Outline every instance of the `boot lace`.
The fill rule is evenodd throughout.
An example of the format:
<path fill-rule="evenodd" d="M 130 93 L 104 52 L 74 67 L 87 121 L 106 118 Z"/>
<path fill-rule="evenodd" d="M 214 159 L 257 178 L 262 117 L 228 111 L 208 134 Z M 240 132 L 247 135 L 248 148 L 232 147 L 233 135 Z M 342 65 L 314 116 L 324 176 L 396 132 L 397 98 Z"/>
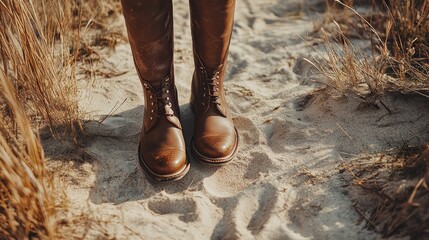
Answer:
<path fill-rule="evenodd" d="M 216 69 L 207 69 L 203 67 L 200 67 L 203 77 L 203 88 L 204 94 L 203 92 L 203 97 L 209 96 L 210 102 L 216 104 L 216 105 L 220 105 L 219 94 L 219 77 L 220 71 L 215 68 Z M 204 102 L 201 104 L 204 105 Z"/>
<path fill-rule="evenodd" d="M 174 114 L 174 110 L 173 112 L 171 100 L 169 95 L 170 91 L 170 80 L 171 79 L 167 78 L 162 81 L 162 82 L 161 86 L 156 88 L 150 88 L 146 83 L 145 86 L 149 94 L 149 97 L 151 106 L 154 106 L 154 104 L 157 104 L 157 110 L 156 112 L 153 108 L 151 111 L 151 115 L 150 120 L 156 119 L 163 115 L 166 116 L 173 116 Z"/>

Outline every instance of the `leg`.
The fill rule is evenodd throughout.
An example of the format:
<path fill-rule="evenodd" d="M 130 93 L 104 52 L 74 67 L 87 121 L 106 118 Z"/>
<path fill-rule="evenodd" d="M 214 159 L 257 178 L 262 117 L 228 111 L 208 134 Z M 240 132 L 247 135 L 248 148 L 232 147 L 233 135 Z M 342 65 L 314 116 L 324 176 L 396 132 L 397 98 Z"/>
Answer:
<path fill-rule="evenodd" d="M 237 151 L 238 141 L 238 133 L 227 113 L 227 105 L 223 86 L 226 63 L 233 25 L 233 19 L 235 4 L 235 0 L 190 0 L 191 18 L 191 24 L 193 40 L 195 67 L 196 66 L 192 82 L 191 104 L 195 114 L 195 125 L 194 138 L 191 149 L 194 156 L 199 160 L 206 163 L 219 165 L 231 161 Z"/>
<path fill-rule="evenodd" d="M 176 89 L 174 85 L 173 62 L 173 25 L 172 4 L 171 0 L 122 0 L 123 11 L 126 22 L 129 39 L 136 68 L 143 87 L 145 99 L 144 117 L 139 148 L 139 160 L 140 164 L 148 176 L 158 181 L 175 180 L 182 178 L 189 171 L 189 163 L 186 158 L 186 150 L 179 118 L 179 110 Z"/>

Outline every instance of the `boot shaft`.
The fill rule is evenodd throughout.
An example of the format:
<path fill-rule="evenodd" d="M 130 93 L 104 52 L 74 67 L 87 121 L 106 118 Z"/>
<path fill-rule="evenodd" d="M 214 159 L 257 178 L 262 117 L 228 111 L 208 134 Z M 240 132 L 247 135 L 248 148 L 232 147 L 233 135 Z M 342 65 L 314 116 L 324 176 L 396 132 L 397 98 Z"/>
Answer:
<path fill-rule="evenodd" d="M 227 107 L 223 85 L 227 59 L 231 38 L 234 20 L 235 0 L 207 0 L 203 1 L 197 0 L 190 0 L 191 20 L 191 24 L 195 70 L 193 77 L 191 95 L 191 101 L 196 115 L 199 116 L 211 110 L 215 111 L 225 117 L 227 116 Z"/>
<path fill-rule="evenodd" d="M 142 81 L 158 82 L 168 74 L 169 74 L 173 63 L 173 40 L 174 36 L 173 27 L 173 8 L 171 0 L 121 0 L 130 44 L 136 68 Z"/>
<path fill-rule="evenodd" d="M 235 4 L 235 0 L 190 0 L 191 25 L 194 53 L 194 58 L 196 65 L 202 64 L 204 67 L 213 69 L 226 62 L 233 28 Z"/>

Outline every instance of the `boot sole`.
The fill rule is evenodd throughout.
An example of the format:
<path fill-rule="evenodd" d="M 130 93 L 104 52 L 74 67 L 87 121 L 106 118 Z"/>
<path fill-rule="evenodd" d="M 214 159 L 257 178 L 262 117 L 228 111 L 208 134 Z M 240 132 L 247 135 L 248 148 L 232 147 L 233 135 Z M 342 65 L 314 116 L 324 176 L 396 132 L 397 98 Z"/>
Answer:
<path fill-rule="evenodd" d="M 163 175 L 157 174 L 151 171 L 149 167 L 146 164 L 141 154 L 140 147 L 141 142 L 139 144 L 138 153 L 139 163 L 141 167 L 149 178 L 155 181 L 161 182 L 172 181 L 176 181 L 182 179 L 188 172 L 190 168 L 190 164 L 188 160 L 185 166 L 182 170 L 177 173 L 167 175 Z"/>
<path fill-rule="evenodd" d="M 233 150 L 228 156 L 220 158 L 212 158 L 205 156 L 197 151 L 194 144 L 194 139 L 192 139 L 191 148 L 191 152 L 194 158 L 203 163 L 206 164 L 214 166 L 221 166 L 226 164 L 232 161 L 236 154 L 238 150 L 239 141 L 239 137 L 237 129 L 234 127 L 236 134 L 236 143 Z"/>

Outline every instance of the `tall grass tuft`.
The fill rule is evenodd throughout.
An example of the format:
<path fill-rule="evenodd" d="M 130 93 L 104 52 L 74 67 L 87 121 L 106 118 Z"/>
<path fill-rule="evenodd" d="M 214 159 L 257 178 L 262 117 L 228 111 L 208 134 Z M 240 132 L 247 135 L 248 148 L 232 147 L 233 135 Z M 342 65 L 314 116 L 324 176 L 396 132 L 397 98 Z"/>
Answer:
<path fill-rule="evenodd" d="M 329 89 L 342 96 L 347 95 L 351 93 L 358 96 L 367 103 L 373 103 L 379 100 L 387 91 L 397 91 L 406 93 L 413 92 L 428 97 L 429 83 L 429 2 L 417 0 L 406 1 L 398 0 L 384 0 L 375 4 L 367 3 L 367 10 L 378 7 L 377 11 L 371 11 L 371 14 L 361 15 L 358 11 L 338 0 L 334 0 L 336 4 L 341 6 L 341 8 L 328 5 L 326 16 L 315 27 L 314 33 L 318 33 L 319 37 L 323 40 L 327 55 L 321 60 L 312 63 L 323 76 Z M 357 32 L 361 39 L 363 35 L 371 40 L 372 51 L 366 53 L 354 47 L 350 38 L 354 38 Z M 383 20 L 373 21 L 377 17 Z M 331 24 L 327 24 L 327 20 L 331 20 Z"/>
<path fill-rule="evenodd" d="M 8 127 L 7 118 L 0 112 L 0 129 L 2 134 L 0 134 L 0 235 L 7 239 L 26 239 L 30 238 L 51 239 L 55 236 L 55 222 L 53 218 L 55 214 L 55 208 L 54 195 L 48 183 L 46 176 L 43 152 L 38 138 L 33 131 L 30 120 L 20 105 L 17 98 L 17 93 L 13 85 L 13 81 L 2 71 L 0 71 L 0 89 L 1 95 L 10 112 L 8 113 L 13 118 L 16 125 L 16 131 L 13 131 Z"/>
<path fill-rule="evenodd" d="M 343 33 L 339 25 L 337 25 L 338 38 L 330 39 L 330 33 L 325 32 L 323 28 L 321 29 L 324 46 L 326 53 L 322 60 L 309 61 L 324 77 L 323 81 L 334 96 L 345 96 L 352 94 L 367 103 L 373 103 L 380 99 L 388 85 L 390 78 L 387 76 L 386 71 L 389 65 L 387 60 L 388 58 L 387 52 L 384 50 L 375 58 L 365 55 L 359 48 L 355 48 L 351 41 Z M 335 39 L 341 39 L 335 43 Z"/>
<path fill-rule="evenodd" d="M 0 42 L 0 50 L 1 62 L 0 71 L 11 80 L 16 92 L 16 99 L 22 105 L 26 112 L 31 118 L 33 124 L 37 121 L 43 124 L 47 124 L 54 136 L 58 137 L 62 136 L 65 132 L 74 131 L 76 122 L 78 118 L 78 112 L 76 98 L 76 84 L 72 70 L 73 65 L 68 62 L 72 59 L 67 55 L 64 55 L 64 51 L 56 51 L 53 47 L 53 42 L 46 37 L 50 35 L 45 32 L 35 7 L 32 1 L 14 0 L 0 0 Z"/>
<path fill-rule="evenodd" d="M 386 13 L 384 18 L 387 23 L 376 27 L 387 32 L 386 41 L 387 48 L 391 51 L 391 73 L 397 78 L 401 80 L 397 84 L 401 87 L 410 90 L 416 89 L 429 90 L 429 2 L 424 0 L 412 0 L 408 1 L 394 0 L 383 0 Z"/>
<path fill-rule="evenodd" d="M 56 228 L 54 217 L 56 211 L 54 193 L 46 174 L 43 151 L 35 130 L 39 127 L 45 126 L 49 128 L 52 134 L 58 138 L 74 131 L 78 116 L 76 97 L 76 87 L 69 56 L 62 53 L 66 51 L 56 51 L 50 34 L 50 30 L 42 26 L 33 1 L 11 0 L 0 0 L 0 129 L 0 235 L 9 239 L 26 239 L 31 238 L 50 239 L 54 238 Z"/>
<path fill-rule="evenodd" d="M 83 37 L 82 30 L 94 25 L 99 26 L 104 22 L 96 20 L 97 14 L 104 16 L 120 11 L 119 0 L 100 1 L 102 0 L 80 1 L 67 0 L 63 1 L 45 0 L 0 0 L 0 238 L 13 239 L 54 239 L 62 236 L 57 236 L 58 228 L 58 195 L 46 171 L 43 150 L 36 132 L 42 127 L 47 127 L 55 138 L 75 137 L 79 127 L 79 112 L 77 106 L 76 71 Z"/>

